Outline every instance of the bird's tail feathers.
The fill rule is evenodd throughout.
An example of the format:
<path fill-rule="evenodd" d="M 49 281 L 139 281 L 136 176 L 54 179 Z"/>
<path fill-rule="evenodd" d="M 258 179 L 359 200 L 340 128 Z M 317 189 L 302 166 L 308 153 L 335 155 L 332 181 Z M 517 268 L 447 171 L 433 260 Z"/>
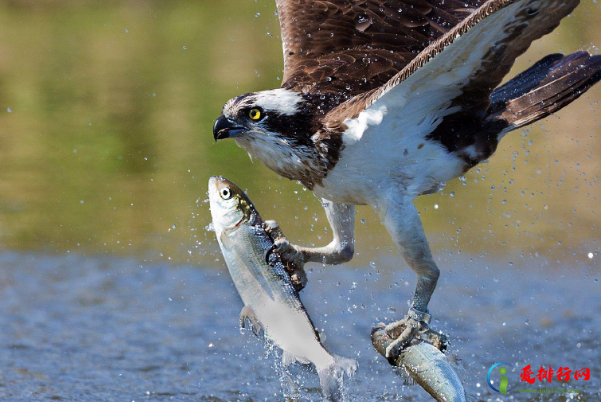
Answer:
<path fill-rule="evenodd" d="M 508 132 L 523 127 L 558 111 L 575 100 L 601 79 L 601 56 L 592 56 L 587 52 L 581 51 L 566 56 L 559 54 L 554 54 L 547 56 L 525 71 L 494 91 L 491 97 L 491 103 L 485 123 L 491 127 L 499 126 L 503 127 L 499 139 Z"/>
<path fill-rule="evenodd" d="M 343 400 L 343 382 L 345 376 L 350 378 L 355 372 L 357 370 L 358 364 L 356 360 L 335 355 L 333 355 L 334 359 L 333 363 L 325 367 L 318 367 L 317 370 L 320 380 L 320 382 L 324 396 L 327 401 L 339 401 Z"/>

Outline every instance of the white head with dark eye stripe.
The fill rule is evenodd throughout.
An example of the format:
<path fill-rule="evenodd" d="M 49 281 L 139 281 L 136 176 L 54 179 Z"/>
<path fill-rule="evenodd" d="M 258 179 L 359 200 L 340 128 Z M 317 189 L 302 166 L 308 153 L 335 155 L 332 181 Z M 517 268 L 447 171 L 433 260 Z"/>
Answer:
<path fill-rule="evenodd" d="M 217 120 L 214 127 L 214 138 L 218 140 L 226 138 L 238 138 L 254 134 L 261 135 L 280 135 L 290 121 L 298 119 L 306 120 L 312 116 L 302 116 L 307 111 L 304 105 L 305 101 L 300 93 L 295 92 L 284 89 L 273 90 L 243 95 L 232 99 L 225 104 L 222 115 Z"/>
<path fill-rule="evenodd" d="M 293 168 L 292 164 L 301 163 L 299 157 L 314 153 L 316 149 L 311 138 L 316 131 L 315 122 L 322 116 L 316 116 L 312 102 L 303 94 L 285 89 L 279 89 L 243 95 L 232 99 L 225 104 L 222 115 L 216 120 L 214 128 L 214 138 L 218 140 L 232 138 L 253 157 L 259 159 L 269 167 L 281 173 L 289 168 Z M 299 161 L 293 163 L 292 159 Z"/>
<path fill-rule="evenodd" d="M 239 146 L 246 150 L 251 157 L 260 161 L 272 170 L 285 177 L 301 181 L 308 187 L 321 180 L 338 159 L 342 143 L 341 137 L 328 133 L 321 135 L 324 129 L 321 123 L 326 111 L 332 109 L 329 103 L 340 101 L 335 95 L 319 95 L 302 93 L 283 88 L 275 90 L 253 93 L 233 98 L 225 104 L 222 115 L 216 120 L 214 128 L 214 139 L 219 140 L 232 137 Z"/>

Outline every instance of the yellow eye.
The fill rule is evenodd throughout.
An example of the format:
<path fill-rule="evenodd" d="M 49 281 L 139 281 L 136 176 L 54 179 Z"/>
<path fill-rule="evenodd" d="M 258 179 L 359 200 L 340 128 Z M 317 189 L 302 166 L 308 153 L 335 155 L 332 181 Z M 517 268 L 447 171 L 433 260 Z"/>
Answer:
<path fill-rule="evenodd" d="M 253 120 L 257 121 L 261 119 L 262 115 L 261 111 L 258 109 L 255 108 L 251 109 L 249 113 L 249 117 Z"/>

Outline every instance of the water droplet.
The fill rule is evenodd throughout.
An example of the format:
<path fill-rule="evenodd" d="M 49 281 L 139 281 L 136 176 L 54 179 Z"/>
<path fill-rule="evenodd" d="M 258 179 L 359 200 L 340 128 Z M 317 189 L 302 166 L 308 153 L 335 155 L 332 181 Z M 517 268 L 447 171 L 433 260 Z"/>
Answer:
<path fill-rule="evenodd" d="M 356 29 L 360 31 L 361 32 L 365 32 L 369 27 L 372 23 L 372 21 L 370 17 L 364 14 L 363 15 L 359 15 L 357 18 Z"/>

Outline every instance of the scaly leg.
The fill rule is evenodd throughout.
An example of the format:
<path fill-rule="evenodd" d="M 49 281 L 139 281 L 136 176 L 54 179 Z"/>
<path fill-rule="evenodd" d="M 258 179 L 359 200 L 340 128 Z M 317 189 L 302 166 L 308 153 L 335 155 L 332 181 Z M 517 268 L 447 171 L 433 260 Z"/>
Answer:
<path fill-rule="evenodd" d="M 384 224 L 398 248 L 407 263 L 417 275 L 417 284 L 412 304 L 407 315 L 403 320 L 390 324 L 386 328 L 387 333 L 396 340 L 387 347 L 386 354 L 387 359 L 395 358 L 398 354 L 414 337 L 419 336 L 430 341 L 435 340 L 434 344 L 442 345 L 446 344 L 446 338 L 429 329 L 428 325 L 431 318 L 427 306 L 436 287 L 440 272 L 433 259 L 430 250 L 421 222 L 418 212 L 411 198 L 396 193 L 377 206 Z"/>
<path fill-rule="evenodd" d="M 273 221 L 265 221 L 266 230 L 272 235 L 275 240 L 276 250 L 288 262 L 294 265 L 296 271 L 303 271 L 296 273 L 299 278 L 305 278 L 304 272 L 302 268 L 306 262 L 319 262 L 325 264 L 340 264 L 351 260 L 354 253 L 354 233 L 355 211 L 354 205 L 336 203 L 326 200 L 322 200 L 326 215 L 333 232 L 333 239 L 326 247 L 310 248 L 293 245 L 283 235 L 277 223 Z M 300 288 L 304 287 L 305 279 Z"/>

